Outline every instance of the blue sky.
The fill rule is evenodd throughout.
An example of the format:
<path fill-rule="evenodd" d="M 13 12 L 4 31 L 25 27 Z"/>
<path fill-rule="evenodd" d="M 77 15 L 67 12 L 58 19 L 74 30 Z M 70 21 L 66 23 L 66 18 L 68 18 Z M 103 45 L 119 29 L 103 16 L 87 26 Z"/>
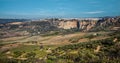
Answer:
<path fill-rule="evenodd" d="M 112 16 L 119 16 L 120 14 L 120 0 L 0 0 L 0 18 L 45 18 L 49 17 L 66 18 L 71 18 L 88 17 L 95 17 Z"/>

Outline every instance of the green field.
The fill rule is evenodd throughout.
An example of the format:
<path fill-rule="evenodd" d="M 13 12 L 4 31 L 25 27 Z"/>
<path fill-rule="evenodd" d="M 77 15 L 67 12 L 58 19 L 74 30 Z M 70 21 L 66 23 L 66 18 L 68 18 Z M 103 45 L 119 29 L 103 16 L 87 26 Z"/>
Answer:
<path fill-rule="evenodd" d="M 119 63 L 120 61 L 120 56 L 119 52 L 120 48 L 120 32 L 99 32 L 81 33 L 77 33 L 79 32 L 71 34 L 70 34 L 63 36 L 58 35 L 48 36 L 47 37 L 45 36 L 41 38 L 38 39 L 39 41 L 37 42 L 33 40 L 33 41 L 28 40 L 27 42 L 22 42 L 8 43 L 4 43 L 4 45 L 1 45 L 0 58 L 0 63 Z M 40 36 L 36 36 L 35 37 L 31 37 L 30 36 L 31 40 Z M 54 44 L 49 44 L 50 41 L 52 41 L 52 43 L 56 43 Z M 62 44 L 57 43 L 57 45 L 56 42 L 60 42 Z M 28 39 L 23 39 L 25 40 L 29 39 L 27 38 Z M 42 41 L 40 42 L 39 42 L 40 40 Z M 62 42 L 63 40 L 63 44 Z M 59 39 L 56 39 L 57 38 Z M 63 39 L 64 38 L 66 39 Z M 46 43 L 43 43 L 44 42 Z"/>

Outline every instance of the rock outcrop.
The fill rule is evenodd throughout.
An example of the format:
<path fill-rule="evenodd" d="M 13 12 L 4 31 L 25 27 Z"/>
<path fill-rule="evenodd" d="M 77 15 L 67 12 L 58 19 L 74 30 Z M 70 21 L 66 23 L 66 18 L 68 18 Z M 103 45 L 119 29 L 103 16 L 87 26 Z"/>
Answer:
<path fill-rule="evenodd" d="M 59 26 L 58 24 L 58 28 L 68 29 L 77 28 L 77 21 L 75 20 L 70 20 L 72 21 L 69 20 L 67 21 L 60 21 Z"/>
<path fill-rule="evenodd" d="M 2 35 L 2 36 L 7 34 L 11 34 L 12 31 L 13 34 L 11 35 L 16 35 L 16 34 L 13 33 L 17 33 L 17 35 L 21 34 L 19 35 L 25 35 L 30 34 L 35 35 L 42 34 L 53 31 L 59 31 L 69 29 L 67 30 L 72 30 L 76 29 L 80 31 L 85 31 L 83 32 L 92 31 L 107 30 L 120 30 L 120 17 L 114 17 L 110 18 L 112 17 L 108 17 L 106 18 L 102 18 L 98 20 L 91 20 L 93 19 L 87 20 L 71 19 L 68 20 L 64 19 L 48 19 L 39 21 L 35 21 L 21 22 L 15 22 L 3 24 L 0 24 L 0 35 Z"/>
<path fill-rule="evenodd" d="M 79 29 L 83 31 L 88 31 L 94 27 L 98 21 L 79 21 L 80 26 Z"/>
<path fill-rule="evenodd" d="M 115 28 L 119 28 L 120 26 L 120 17 L 115 17 L 113 18 L 109 17 L 105 17 L 107 18 L 103 18 L 98 20 L 91 20 L 93 19 L 89 20 L 79 20 L 75 19 L 77 20 L 72 20 L 60 21 L 59 24 L 58 28 L 69 29 L 75 28 L 80 30 L 83 31 L 92 31 L 99 30 L 103 30 L 107 29 L 105 30 L 109 29 L 110 31 L 110 27 L 115 26 Z"/>

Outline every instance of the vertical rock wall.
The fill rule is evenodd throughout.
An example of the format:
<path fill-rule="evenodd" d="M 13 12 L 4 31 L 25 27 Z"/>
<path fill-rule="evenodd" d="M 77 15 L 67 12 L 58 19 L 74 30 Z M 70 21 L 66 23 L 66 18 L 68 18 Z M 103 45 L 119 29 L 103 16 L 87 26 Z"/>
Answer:
<path fill-rule="evenodd" d="M 61 21 L 59 24 L 58 28 L 68 29 L 77 28 L 77 21 Z"/>

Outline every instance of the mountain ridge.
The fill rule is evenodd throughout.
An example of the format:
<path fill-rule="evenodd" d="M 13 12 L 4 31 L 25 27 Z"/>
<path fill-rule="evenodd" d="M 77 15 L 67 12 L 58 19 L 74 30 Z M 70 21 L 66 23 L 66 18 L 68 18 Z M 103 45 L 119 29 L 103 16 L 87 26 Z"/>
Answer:
<path fill-rule="evenodd" d="M 8 35 L 6 36 L 10 35 L 10 37 L 12 32 L 14 37 L 14 34 L 19 36 L 20 34 L 20 36 L 23 35 L 37 35 L 49 33 L 54 32 L 68 32 L 73 31 L 73 32 L 77 31 L 82 32 L 97 31 L 101 31 L 114 30 L 120 30 L 120 17 L 118 16 L 119 17 L 115 17 L 113 18 L 109 17 L 105 18 L 107 17 L 98 20 L 86 19 L 82 20 L 76 19 L 48 19 L 36 21 L 24 21 L 20 22 L 20 21 L 13 22 L 2 24 L 0 24 L 0 32 L 1 30 L 0 34 L 3 35 Z"/>

